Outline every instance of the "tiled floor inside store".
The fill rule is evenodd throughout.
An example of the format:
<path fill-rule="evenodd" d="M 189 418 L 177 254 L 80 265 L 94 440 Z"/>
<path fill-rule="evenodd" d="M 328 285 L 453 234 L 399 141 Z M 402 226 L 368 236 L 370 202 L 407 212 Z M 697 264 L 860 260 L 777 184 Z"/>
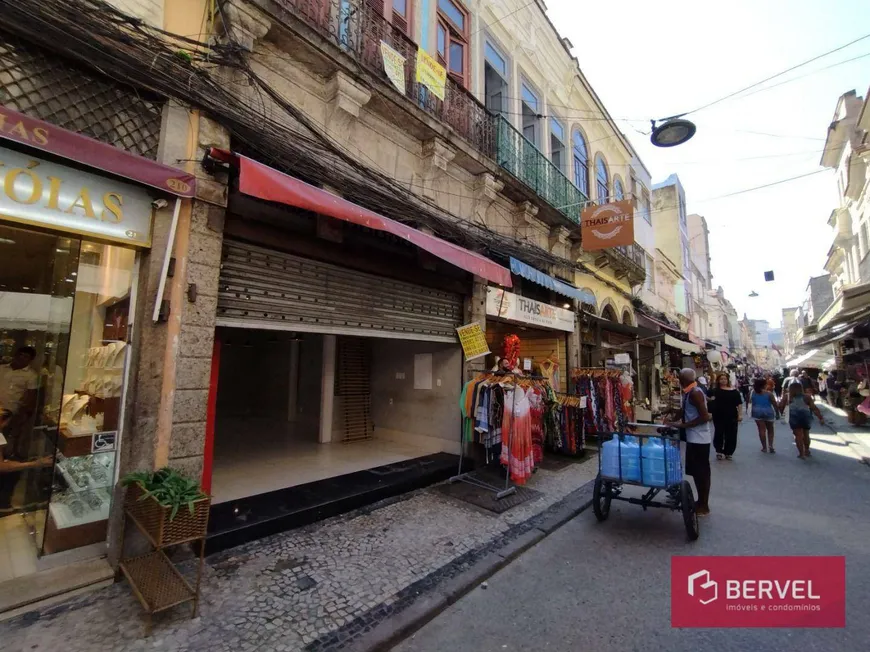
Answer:
<path fill-rule="evenodd" d="M 0 582 L 30 574 L 36 571 L 37 558 L 34 543 L 29 532 L 29 527 L 22 514 L 14 514 L 0 518 Z"/>
<path fill-rule="evenodd" d="M 212 476 L 212 496 L 215 504 L 350 473 L 420 457 L 442 451 L 438 445 L 396 442 L 376 438 L 363 442 L 321 444 L 311 437 L 294 431 L 293 425 L 278 421 L 246 419 L 218 424 Z"/>

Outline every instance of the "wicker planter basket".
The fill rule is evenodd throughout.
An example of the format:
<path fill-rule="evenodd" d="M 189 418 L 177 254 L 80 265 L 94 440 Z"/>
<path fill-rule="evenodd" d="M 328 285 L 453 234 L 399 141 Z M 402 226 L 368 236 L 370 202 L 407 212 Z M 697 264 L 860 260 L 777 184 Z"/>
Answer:
<path fill-rule="evenodd" d="M 206 536 L 210 504 L 210 498 L 206 497 L 194 502 L 194 511 L 192 515 L 187 506 L 180 507 L 174 519 L 170 520 L 171 507 L 161 505 L 151 496 L 140 500 L 144 490 L 137 484 L 132 484 L 127 490 L 125 504 L 128 515 L 135 520 L 139 527 L 151 540 L 152 545 L 156 548 L 197 540 Z"/>

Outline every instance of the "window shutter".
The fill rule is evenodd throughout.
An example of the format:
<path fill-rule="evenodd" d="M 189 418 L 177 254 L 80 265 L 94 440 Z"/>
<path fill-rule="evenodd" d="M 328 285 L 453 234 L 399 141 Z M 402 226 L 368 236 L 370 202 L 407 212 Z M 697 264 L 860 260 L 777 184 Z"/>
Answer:
<path fill-rule="evenodd" d="M 408 33 L 408 23 L 406 19 L 399 13 L 394 11 L 393 13 L 392 22 L 394 26 L 402 32 L 407 35 Z"/>
<path fill-rule="evenodd" d="M 368 7 L 374 10 L 380 15 L 384 15 L 384 0 L 365 0 Z"/>

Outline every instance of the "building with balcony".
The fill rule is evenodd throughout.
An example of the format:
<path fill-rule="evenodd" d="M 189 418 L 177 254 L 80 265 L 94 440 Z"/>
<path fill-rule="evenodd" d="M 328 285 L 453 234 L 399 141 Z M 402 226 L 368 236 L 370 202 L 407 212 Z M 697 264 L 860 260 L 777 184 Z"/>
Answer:
<path fill-rule="evenodd" d="M 798 319 L 799 307 L 782 308 L 783 351 L 786 357 L 791 358 L 795 352 L 795 348 L 798 342 L 797 335 L 798 327 Z"/>
<path fill-rule="evenodd" d="M 822 315 L 817 315 L 818 328 L 822 329 L 846 321 L 870 305 L 870 165 L 870 131 L 870 112 L 867 108 L 867 99 L 859 97 L 853 89 L 838 99 L 832 122 L 829 126 L 821 165 L 834 171 L 837 187 L 838 204 L 827 221 L 833 232 L 833 240 L 825 262 L 825 269 L 831 276 L 834 300 Z"/>
<path fill-rule="evenodd" d="M 691 325 L 691 310 L 693 302 L 691 259 L 689 244 L 688 217 L 685 192 L 677 174 L 672 174 L 664 181 L 652 185 L 652 199 L 653 225 L 657 249 L 661 251 L 670 263 L 674 264 L 679 277 L 672 289 L 674 296 L 674 303 L 678 319 L 685 322 L 687 327 Z"/>

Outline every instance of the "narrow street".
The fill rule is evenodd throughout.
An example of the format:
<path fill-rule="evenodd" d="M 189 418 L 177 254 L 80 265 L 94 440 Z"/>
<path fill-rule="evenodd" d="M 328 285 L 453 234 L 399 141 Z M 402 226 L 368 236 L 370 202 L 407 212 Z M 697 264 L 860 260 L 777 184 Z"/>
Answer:
<path fill-rule="evenodd" d="M 703 520 L 700 540 L 688 544 L 679 514 L 655 510 L 645 513 L 637 506 L 614 503 L 609 520 L 599 525 L 589 509 L 490 579 L 487 590 L 479 587 L 394 650 L 401 652 L 536 650 L 593 650 L 600 652 L 638 650 L 756 650 L 866 650 L 870 632 L 866 606 L 870 601 L 870 474 L 840 437 L 816 423 L 812 460 L 798 461 L 787 424 L 776 424 L 777 455 L 761 455 L 753 421 L 743 422 L 734 461 L 713 462 L 712 515 Z M 682 630 L 670 628 L 669 577 L 671 555 L 845 555 L 847 567 L 847 626 L 845 630 L 706 629 Z"/>

